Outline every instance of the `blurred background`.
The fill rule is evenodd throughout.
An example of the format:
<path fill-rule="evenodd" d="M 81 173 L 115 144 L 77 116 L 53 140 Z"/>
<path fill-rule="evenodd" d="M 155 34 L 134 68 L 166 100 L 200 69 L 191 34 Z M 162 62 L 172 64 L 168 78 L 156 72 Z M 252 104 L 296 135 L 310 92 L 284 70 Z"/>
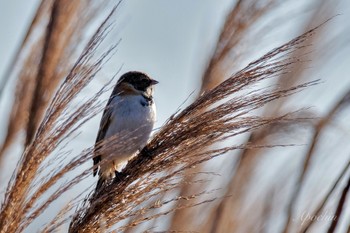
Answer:
<path fill-rule="evenodd" d="M 172 230 L 194 232 L 303 232 L 309 223 L 308 232 L 327 232 L 332 224 L 336 210 L 342 209 L 334 232 L 350 232 L 350 204 L 344 191 L 349 178 L 350 141 L 350 66 L 350 2 L 345 0 L 296 0 L 292 1 L 264 0 L 223 0 L 165 1 L 161 0 L 143 1 L 130 0 L 122 2 L 113 18 L 114 26 L 101 47 L 101 51 L 118 42 L 116 53 L 80 95 L 77 101 L 82 101 L 98 90 L 119 70 L 118 76 L 130 70 L 141 70 L 160 82 L 155 92 L 158 116 L 155 131 L 178 109 L 186 106 L 193 101 L 202 93 L 212 88 L 270 50 L 330 19 L 306 43 L 307 62 L 301 63 L 277 82 L 263 84 L 286 87 L 312 80 L 321 79 L 321 83 L 293 96 L 270 103 L 258 112 L 262 115 L 271 116 L 304 108 L 303 114 L 308 120 L 289 125 L 280 125 L 260 130 L 226 142 L 229 145 L 249 142 L 261 145 L 282 144 L 295 145 L 286 147 L 236 151 L 210 161 L 190 172 L 214 172 L 207 182 L 194 185 L 185 184 L 171 195 L 186 195 L 204 190 L 213 190 L 211 196 L 219 198 L 212 202 L 178 211 L 145 223 L 131 230 L 131 232 Z M 50 18 L 50 7 L 53 1 L 45 0 L 10 1 L 0 0 L 0 96 L 1 115 L 0 120 L 0 192 L 2 201 L 7 184 L 30 136 L 40 120 L 47 104 L 93 33 L 116 2 L 104 1 L 97 4 L 89 1 L 75 5 L 62 0 L 57 25 L 51 31 L 53 40 L 47 44 L 53 50 L 45 54 L 45 46 L 41 44 Z M 29 226 L 26 232 L 36 232 L 57 214 L 59 208 L 84 189 L 93 185 L 97 181 L 91 175 L 51 204 L 44 213 Z M 80 132 L 67 146 L 71 156 L 94 144 L 101 115 L 100 113 L 80 128 Z M 37 88 L 37 68 L 30 69 L 40 64 L 42 57 L 53 61 L 43 70 L 47 77 L 41 89 Z M 35 104 L 29 100 L 34 92 L 41 96 Z M 74 172 L 78 173 L 92 165 L 84 164 Z M 33 115 L 34 104 L 42 107 Z M 109 91 L 100 98 L 108 99 Z M 296 57 L 302 54 L 289 54 Z"/>

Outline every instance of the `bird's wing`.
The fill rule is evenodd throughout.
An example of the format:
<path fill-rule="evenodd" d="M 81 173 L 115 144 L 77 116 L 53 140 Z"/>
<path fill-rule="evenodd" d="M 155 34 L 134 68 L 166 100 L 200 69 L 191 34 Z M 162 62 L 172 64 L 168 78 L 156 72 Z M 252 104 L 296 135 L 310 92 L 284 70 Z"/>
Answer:
<path fill-rule="evenodd" d="M 95 144 L 94 155 L 93 160 L 94 164 L 93 175 L 95 176 L 97 173 L 98 167 L 96 166 L 101 160 L 101 156 L 98 152 L 99 148 L 99 146 L 97 146 L 105 137 L 107 131 L 109 127 L 112 110 L 110 103 L 111 105 L 112 95 L 107 104 L 101 119 L 100 125 L 98 133 Z"/>

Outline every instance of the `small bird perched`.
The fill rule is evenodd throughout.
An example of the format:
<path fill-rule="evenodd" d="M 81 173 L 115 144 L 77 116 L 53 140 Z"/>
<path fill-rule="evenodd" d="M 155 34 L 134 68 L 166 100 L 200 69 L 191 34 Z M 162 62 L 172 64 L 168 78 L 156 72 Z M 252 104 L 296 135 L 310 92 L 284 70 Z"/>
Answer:
<path fill-rule="evenodd" d="M 115 86 L 106 106 L 100 123 L 100 127 L 98 132 L 96 141 L 93 161 L 94 165 L 93 175 L 95 176 L 99 166 L 99 180 L 95 189 L 98 190 L 106 180 L 110 179 L 118 175 L 123 165 L 142 148 L 146 145 L 152 130 L 156 117 L 156 108 L 153 99 L 153 86 L 159 82 L 152 79 L 142 72 L 132 71 L 122 75 Z M 101 145 L 101 141 L 109 138 L 111 140 L 117 140 L 116 145 L 110 148 L 109 142 Z"/>

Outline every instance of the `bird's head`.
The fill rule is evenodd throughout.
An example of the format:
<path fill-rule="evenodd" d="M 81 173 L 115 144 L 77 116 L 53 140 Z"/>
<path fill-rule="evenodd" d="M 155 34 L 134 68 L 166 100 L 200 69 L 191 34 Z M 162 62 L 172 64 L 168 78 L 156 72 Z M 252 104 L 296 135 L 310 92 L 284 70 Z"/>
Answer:
<path fill-rule="evenodd" d="M 153 86 L 159 82 L 155 80 L 150 78 L 149 76 L 144 73 L 136 71 L 131 71 L 122 75 L 118 81 L 116 87 L 117 91 L 119 95 L 136 95 L 140 94 L 148 96 L 148 97 L 152 97 L 153 93 Z"/>

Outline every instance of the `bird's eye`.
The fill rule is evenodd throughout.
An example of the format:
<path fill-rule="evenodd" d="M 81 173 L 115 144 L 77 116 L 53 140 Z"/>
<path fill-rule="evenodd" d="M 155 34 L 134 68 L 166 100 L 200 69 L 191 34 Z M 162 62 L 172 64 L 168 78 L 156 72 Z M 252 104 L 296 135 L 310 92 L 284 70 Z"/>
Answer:
<path fill-rule="evenodd" d="M 148 81 L 148 79 L 146 78 L 142 78 L 141 81 L 142 82 L 144 83 Z"/>

